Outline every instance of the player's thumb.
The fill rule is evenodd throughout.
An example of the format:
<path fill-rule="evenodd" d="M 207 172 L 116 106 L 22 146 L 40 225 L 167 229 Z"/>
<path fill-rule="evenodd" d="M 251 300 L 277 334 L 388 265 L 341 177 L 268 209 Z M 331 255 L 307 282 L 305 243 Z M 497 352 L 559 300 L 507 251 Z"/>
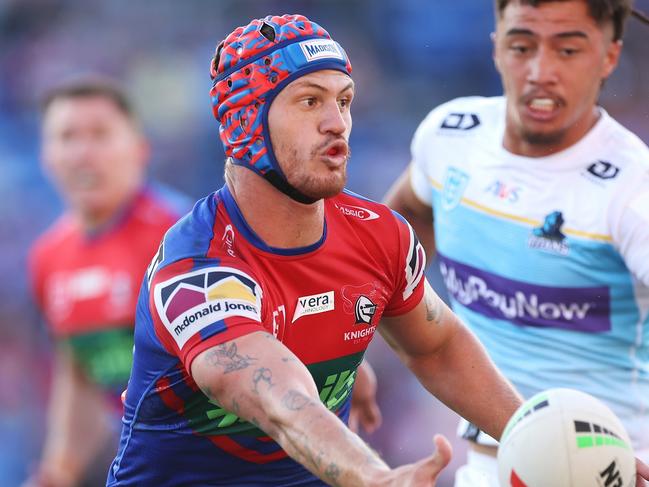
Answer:
<path fill-rule="evenodd" d="M 448 440 L 442 435 L 436 434 L 433 440 L 435 444 L 436 448 L 435 452 L 426 461 L 427 467 L 431 476 L 431 480 L 436 480 L 440 472 L 447 466 L 451 459 L 452 455 L 452 448 Z"/>

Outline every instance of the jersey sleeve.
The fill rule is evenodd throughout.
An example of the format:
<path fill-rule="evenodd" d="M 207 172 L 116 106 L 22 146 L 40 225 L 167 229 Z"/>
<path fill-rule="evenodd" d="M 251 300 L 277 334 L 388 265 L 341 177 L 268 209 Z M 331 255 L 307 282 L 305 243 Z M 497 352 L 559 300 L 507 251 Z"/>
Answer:
<path fill-rule="evenodd" d="M 424 250 L 410 224 L 398 213 L 392 212 L 395 216 L 398 233 L 398 252 L 395 259 L 396 268 L 393 274 L 396 276 L 394 292 L 384 311 L 384 316 L 396 316 L 404 314 L 413 309 L 421 300 L 423 296 L 425 279 L 424 274 L 426 259 Z"/>
<path fill-rule="evenodd" d="M 639 187 L 631 191 L 626 190 L 631 196 L 624 199 L 617 212 L 613 212 L 615 220 L 611 222 L 611 229 L 613 238 L 627 266 L 636 279 L 649 287 L 649 173 L 639 180 Z"/>
<path fill-rule="evenodd" d="M 149 285 L 149 306 L 156 334 L 169 353 L 178 356 L 189 373 L 194 358 L 203 351 L 214 346 L 256 331 L 267 331 L 263 324 L 262 288 L 253 274 L 245 265 L 224 265 L 216 260 L 205 260 L 198 263 L 193 259 L 185 259 L 166 266 L 155 273 Z"/>
<path fill-rule="evenodd" d="M 426 134 L 430 131 L 431 119 L 434 112 L 421 122 L 414 135 L 411 144 L 411 160 L 409 168 L 409 177 L 411 186 L 416 196 L 427 205 L 432 206 L 430 186 L 427 169 L 427 146 L 426 142 L 427 138 Z"/>

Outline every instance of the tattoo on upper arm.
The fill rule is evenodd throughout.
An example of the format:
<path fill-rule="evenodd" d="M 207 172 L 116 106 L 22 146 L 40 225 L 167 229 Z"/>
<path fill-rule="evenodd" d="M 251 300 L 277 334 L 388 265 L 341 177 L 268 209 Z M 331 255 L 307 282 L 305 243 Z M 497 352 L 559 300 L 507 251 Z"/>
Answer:
<path fill-rule="evenodd" d="M 231 342 L 219 345 L 206 353 L 204 358 L 211 366 L 219 366 L 224 368 L 224 373 L 227 373 L 247 368 L 256 361 L 256 358 L 239 354 L 236 342 Z"/>
<path fill-rule="evenodd" d="M 275 385 L 272 381 L 272 372 L 269 368 L 264 367 L 256 369 L 253 374 L 253 378 L 254 392 L 258 394 L 260 393 L 259 388 L 260 384 L 267 383 L 267 389 L 271 389 Z"/>
<path fill-rule="evenodd" d="M 314 404 L 311 398 L 297 391 L 293 390 L 289 390 L 283 397 L 282 402 L 286 408 L 290 410 L 295 411 L 301 410 L 308 405 Z"/>
<path fill-rule="evenodd" d="M 432 322 L 438 323 L 440 319 L 442 312 L 442 303 L 440 299 L 434 295 L 433 291 L 427 287 L 424 293 L 424 297 L 426 309 L 426 317 L 427 321 Z"/>

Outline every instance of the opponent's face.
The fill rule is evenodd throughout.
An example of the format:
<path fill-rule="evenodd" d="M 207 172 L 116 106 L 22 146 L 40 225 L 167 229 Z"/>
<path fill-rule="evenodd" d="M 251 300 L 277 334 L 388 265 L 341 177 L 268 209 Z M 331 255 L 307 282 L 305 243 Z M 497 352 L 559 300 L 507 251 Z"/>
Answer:
<path fill-rule="evenodd" d="M 517 153 L 532 156 L 542 155 L 564 149 L 577 142 L 593 125 L 598 117 L 596 104 L 602 82 L 610 75 L 617 63 L 621 48 L 621 42 L 612 42 L 613 28 L 611 22 L 599 26 L 590 15 L 585 0 L 571 0 L 542 3 L 535 7 L 520 4 L 514 1 L 507 6 L 498 21 L 494 41 L 494 59 L 502 80 L 507 103 L 505 147 Z"/>
<path fill-rule="evenodd" d="M 133 194 L 142 183 L 148 152 L 148 147 L 134 123 L 109 98 L 99 95 L 54 99 L 44 115 L 42 157 L 45 167 L 62 196 L 74 211 L 78 212 L 89 225 L 100 224 L 109 219 Z"/>
<path fill-rule="evenodd" d="M 304 194 L 316 199 L 331 197 L 341 192 L 346 182 L 346 166 L 350 153 L 348 141 L 352 125 L 350 107 L 354 93 L 354 84 L 350 77 L 336 70 L 323 70 L 308 74 L 293 81 L 281 90 L 270 106 L 268 120 L 270 137 L 275 156 L 289 183 Z"/>

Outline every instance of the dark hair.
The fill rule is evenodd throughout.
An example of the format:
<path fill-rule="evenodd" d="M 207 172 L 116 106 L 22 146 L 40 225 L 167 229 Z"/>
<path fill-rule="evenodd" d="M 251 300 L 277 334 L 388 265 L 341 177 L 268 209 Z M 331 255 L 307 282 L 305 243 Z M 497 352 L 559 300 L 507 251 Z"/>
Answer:
<path fill-rule="evenodd" d="M 68 80 L 57 85 L 46 92 L 41 104 L 41 110 L 44 114 L 53 102 L 60 99 L 98 97 L 102 97 L 107 99 L 113 103 L 121 112 L 129 118 L 135 121 L 136 118 L 131 101 L 123 88 L 115 81 L 109 78 L 98 76 L 85 76 L 85 77 Z"/>
<path fill-rule="evenodd" d="M 607 22 L 612 22 L 614 28 L 613 41 L 621 40 L 624 30 L 624 24 L 632 9 L 633 0 L 586 0 L 590 15 L 597 23 L 601 25 Z M 496 0 L 496 5 L 498 17 L 502 17 L 504 9 L 511 3 L 518 3 L 522 5 L 529 5 L 535 7 L 542 3 L 555 2 L 568 0 Z"/>

